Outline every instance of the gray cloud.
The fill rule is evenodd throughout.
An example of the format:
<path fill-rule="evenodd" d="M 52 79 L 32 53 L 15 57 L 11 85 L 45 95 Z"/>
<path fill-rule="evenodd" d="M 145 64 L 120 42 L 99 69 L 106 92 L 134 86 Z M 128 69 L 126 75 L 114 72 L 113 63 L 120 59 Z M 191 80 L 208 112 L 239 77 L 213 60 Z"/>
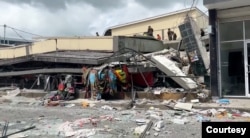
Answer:
<path fill-rule="evenodd" d="M 101 10 L 106 11 L 110 9 L 118 8 L 124 6 L 124 5 L 126 1 L 122 0 L 2 0 L 4 1 L 13 4 L 27 4 L 35 7 L 39 7 L 42 6 L 52 11 L 58 10 L 62 10 L 67 8 L 67 5 L 75 4 L 86 5 L 90 5 L 97 9 L 97 10 Z"/>
<path fill-rule="evenodd" d="M 182 3 L 186 1 L 184 0 L 178 0 L 178 2 L 174 2 L 173 0 L 136 0 L 134 1 L 146 7 L 150 10 L 150 9 L 163 8 L 167 8 L 171 7 L 175 4 L 178 3 Z"/>
<path fill-rule="evenodd" d="M 64 0 L 2 0 L 8 3 L 20 5 L 18 4 L 25 4 L 30 5 L 34 7 L 40 7 L 42 6 L 48 8 L 48 9 L 53 11 L 56 10 L 65 9 L 66 7 L 66 1 Z"/>
<path fill-rule="evenodd" d="M 115 9 L 115 8 L 117 9 L 123 6 L 126 6 L 126 2 L 128 1 L 125 0 L 83 0 L 80 2 L 87 2 L 85 3 L 89 4 L 98 9 L 104 10 L 107 11 L 105 10 Z"/>

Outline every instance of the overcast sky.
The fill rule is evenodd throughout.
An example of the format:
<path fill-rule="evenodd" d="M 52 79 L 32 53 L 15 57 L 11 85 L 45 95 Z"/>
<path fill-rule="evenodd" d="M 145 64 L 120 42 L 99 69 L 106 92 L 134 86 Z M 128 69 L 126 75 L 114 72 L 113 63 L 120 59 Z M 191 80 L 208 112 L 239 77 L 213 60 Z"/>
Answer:
<path fill-rule="evenodd" d="M 84 36 L 95 35 L 95 31 L 102 35 L 106 29 L 112 26 L 121 24 L 154 16 L 186 8 L 190 8 L 193 0 L 0 0 L 0 36 L 3 37 L 4 33 L 3 25 L 5 24 L 11 27 L 42 36 Z M 26 34 L 16 30 L 16 33 L 13 29 L 7 28 L 6 31 L 6 37 L 23 37 L 26 39 L 36 36 Z M 197 7 L 204 11 L 208 11 L 203 5 L 203 0 L 199 0 L 197 3 Z"/>

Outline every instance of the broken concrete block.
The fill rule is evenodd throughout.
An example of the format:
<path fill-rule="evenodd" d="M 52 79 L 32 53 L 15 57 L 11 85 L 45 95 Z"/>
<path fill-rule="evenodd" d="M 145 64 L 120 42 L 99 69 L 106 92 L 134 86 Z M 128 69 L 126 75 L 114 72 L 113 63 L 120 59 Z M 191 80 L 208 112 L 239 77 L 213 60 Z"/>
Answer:
<path fill-rule="evenodd" d="M 160 128 L 155 127 L 154 130 L 158 132 L 162 131 L 161 130 Z"/>
<path fill-rule="evenodd" d="M 187 123 L 188 121 L 188 120 L 184 118 L 185 119 L 174 118 L 172 121 L 173 123 L 178 124 L 182 124 L 182 125 Z"/>
<path fill-rule="evenodd" d="M 211 109 L 207 112 L 209 112 L 213 115 L 211 116 L 214 116 L 218 113 L 216 109 Z"/>
<path fill-rule="evenodd" d="M 161 93 L 161 91 L 159 90 L 154 90 L 154 94 L 156 95 L 160 95 Z"/>
<path fill-rule="evenodd" d="M 113 110 L 113 107 L 106 105 L 105 105 L 101 107 L 102 109 L 107 110 Z"/>
<path fill-rule="evenodd" d="M 64 107 L 70 108 L 75 106 L 75 104 L 69 104 Z"/>
<path fill-rule="evenodd" d="M 122 121 L 121 120 L 120 118 L 114 118 L 114 120 L 118 121 Z"/>
<path fill-rule="evenodd" d="M 162 130 L 160 129 L 164 127 L 164 122 L 163 121 L 159 121 L 157 122 L 156 122 L 154 126 L 154 130 L 160 132 Z"/>
<path fill-rule="evenodd" d="M 20 92 L 21 92 L 19 88 L 17 88 L 17 89 L 9 91 L 7 91 L 7 95 L 6 96 L 2 96 L 8 98 L 14 97 L 20 94 Z"/>
<path fill-rule="evenodd" d="M 199 103 L 199 99 L 193 99 L 192 101 L 191 99 L 191 103 Z"/>
<path fill-rule="evenodd" d="M 191 111 L 193 104 L 191 103 L 177 103 L 176 105 L 175 103 L 174 109 L 180 109 L 184 110 Z"/>
<path fill-rule="evenodd" d="M 157 137 L 159 134 L 160 133 L 155 132 L 154 135 L 155 136 Z"/>
<path fill-rule="evenodd" d="M 144 131 L 146 129 L 147 125 L 141 125 L 143 126 L 139 126 L 134 129 L 134 135 L 141 135 Z"/>

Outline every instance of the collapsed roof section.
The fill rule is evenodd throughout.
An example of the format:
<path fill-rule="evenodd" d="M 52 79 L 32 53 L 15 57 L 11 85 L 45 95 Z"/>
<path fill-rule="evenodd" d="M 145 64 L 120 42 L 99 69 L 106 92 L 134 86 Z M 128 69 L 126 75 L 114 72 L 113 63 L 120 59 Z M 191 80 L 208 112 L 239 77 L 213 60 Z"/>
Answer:
<path fill-rule="evenodd" d="M 52 38 L 37 42 L 35 42 L 30 45 L 15 47 L 2 48 L 0 51 L 0 65 L 14 64 L 16 63 L 25 62 L 31 60 L 37 61 L 60 62 L 78 63 L 85 64 L 89 64 L 98 65 L 103 63 L 106 61 L 102 59 L 109 56 L 113 53 L 123 49 L 128 48 L 144 53 L 152 52 L 162 50 L 163 46 L 162 42 L 152 38 L 148 37 L 133 37 L 117 36 L 112 37 L 80 37 L 74 38 L 76 37 L 66 38 Z"/>
<path fill-rule="evenodd" d="M 75 37 L 51 38 L 47 38 L 38 42 L 35 42 L 29 45 L 25 45 L 17 47 L 13 47 L 3 48 L 0 51 L 0 67 L 1 71 L 0 73 L 0 77 L 14 76 L 18 76 L 30 74 L 67 73 L 81 73 L 79 66 L 85 65 L 92 66 L 98 66 L 108 62 L 117 61 L 122 61 L 126 60 L 126 55 L 122 54 L 126 48 L 143 53 L 158 51 L 163 49 L 163 43 L 151 37 L 145 37 L 141 36 L 133 37 L 117 36 L 112 37 Z"/>

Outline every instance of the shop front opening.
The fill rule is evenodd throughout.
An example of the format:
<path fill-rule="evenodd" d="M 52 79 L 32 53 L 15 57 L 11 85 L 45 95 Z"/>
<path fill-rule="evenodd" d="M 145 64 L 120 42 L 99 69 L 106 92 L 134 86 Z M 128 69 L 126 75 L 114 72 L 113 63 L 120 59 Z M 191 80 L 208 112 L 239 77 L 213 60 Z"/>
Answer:
<path fill-rule="evenodd" d="M 232 22 L 224 22 L 219 24 L 220 50 L 219 54 L 220 60 L 220 88 L 222 96 L 229 96 L 233 97 L 237 96 L 244 97 L 249 97 L 249 91 L 250 79 L 248 79 L 250 76 L 250 63 L 248 65 L 248 61 L 250 62 L 250 21 L 236 21 Z"/>

